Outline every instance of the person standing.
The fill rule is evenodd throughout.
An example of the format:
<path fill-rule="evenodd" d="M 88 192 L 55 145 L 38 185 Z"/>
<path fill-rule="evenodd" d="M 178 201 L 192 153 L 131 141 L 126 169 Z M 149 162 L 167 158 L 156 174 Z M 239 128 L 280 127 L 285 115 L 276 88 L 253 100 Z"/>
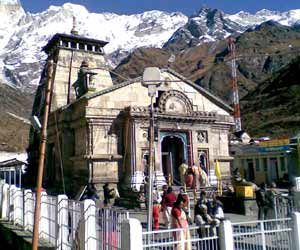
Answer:
<path fill-rule="evenodd" d="M 99 195 L 98 197 L 97 191 L 93 183 L 89 183 L 87 186 L 86 193 L 85 191 L 84 199 L 90 199 L 94 201 L 95 202 L 99 199 Z"/>
<path fill-rule="evenodd" d="M 200 167 L 194 164 L 192 167 L 193 175 L 194 175 L 193 184 L 193 188 L 197 190 L 201 189 L 200 188 Z"/>
<path fill-rule="evenodd" d="M 174 204 L 174 205 L 171 212 L 172 214 L 172 228 L 177 229 L 182 229 L 177 231 L 176 230 L 173 234 L 175 242 L 176 241 L 181 242 L 176 244 L 176 250 L 191 250 L 192 248 L 190 240 L 190 233 L 188 228 L 189 226 L 186 214 L 183 210 L 183 208 L 185 200 L 180 196 L 179 196 Z"/>
<path fill-rule="evenodd" d="M 160 192 L 156 186 L 154 186 L 153 195 L 153 201 L 155 201 L 160 204 L 162 201 L 162 197 Z"/>
<path fill-rule="evenodd" d="M 185 189 L 183 188 L 185 187 L 181 187 L 180 189 L 180 193 L 178 194 L 177 199 L 182 198 L 180 199 L 184 200 L 183 208 L 182 208 L 183 210 L 186 214 L 186 216 L 189 222 L 191 221 L 190 216 L 190 207 L 189 196 Z"/>
<path fill-rule="evenodd" d="M 266 185 L 267 184 L 263 183 L 259 186 L 261 187 L 255 191 L 256 198 L 256 202 L 258 207 L 258 220 L 265 220 L 268 212 L 268 208 L 266 198 Z"/>
<path fill-rule="evenodd" d="M 180 179 L 182 187 L 183 186 L 185 186 L 185 176 L 188 168 L 188 164 L 187 166 L 186 161 L 184 161 L 179 167 Z"/>
<path fill-rule="evenodd" d="M 200 186 L 203 187 L 207 187 L 209 186 L 209 182 L 208 177 L 206 173 L 203 169 L 204 168 L 199 167 L 200 182 Z"/>
<path fill-rule="evenodd" d="M 200 167 L 194 164 L 192 167 L 193 175 L 193 190 L 194 198 L 194 202 L 196 202 L 197 196 L 197 192 L 200 188 L 200 171 L 199 169 Z"/>
<path fill-rule="evenodd" d="M 108 182 L 107 184 L 106 182 L 103 186 L 104 200 L 104 207 L 108 207 L 110 204 L 110 199 L 114 198 L 114 189 L 110 189 L 109 186 Z"/>
<path fill-rule="evenodd" d="M 193 178 L 194 178 L 192 169 L 193 168 L 189 167 L 186 172 L 185 180 L 185 184 L 187 188 L 193 188 Z"/>
<path fill-rule="evenodd" d="M 157 200 L 154 200 L 153 203 L 153 229 L 155 230 L 159 230 L 160 225 L 159 221 L 160 217 L 160 213 L 161 207 L 160 202 L 159 204 Z"/>
<path fill-rule="evenodd" d="M 219 198 L 216 193 L 213 193 L 212 198 L 213 199 L 211 205 L 211 214 L 212 218 L 219 220 L 225 219 L 224 218 L 223 204 L 219 199 Z"/>
<path fill-rule="evenodd" d="M 277 211 L 278 211 L 278 207 L 276 207 L 280 204 L 276 204 L 277 202 L 277 198 L 279 193 L 276 187 L 275 181 L 271 183 L 271 188 L 266 193 L 266 198 L 268 210 L 267 213 L 267 219 L 277 219 L 278 216 Z"/>
<path fill-rule="evenodd" d="M 204 191 L 203 190 L 200 194 L 200 198 L 199 199 L 195 205 L 194 212 L 195 220 L 196 222 L 196 217 L 197 215 L 201 215 L 202 214 L 201 210 L 202 212 L 202 204 L 203 206 L 204 204 L 207 209 L 209 214 L 211 214 L 211 204 L 209 200 L 208 200 L 206 196 L 206 192 Z"/>
<path fill-rule="evenodd" d="M 169 230 L 171 227 L 171 214 L 172 208 L 176 200 L 176 194 L 173 192 L 172 187 L 168 187 L 166 195 L 164 197 L 163 202 L 163 216 L 165 224 L 165 225 Z"/>

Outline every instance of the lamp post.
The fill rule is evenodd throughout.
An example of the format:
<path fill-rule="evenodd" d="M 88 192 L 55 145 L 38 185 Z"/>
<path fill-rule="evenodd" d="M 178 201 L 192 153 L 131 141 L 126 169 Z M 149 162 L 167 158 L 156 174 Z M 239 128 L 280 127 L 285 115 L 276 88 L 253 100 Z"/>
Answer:
<path fill-rule="evenodd" d="M 149 143 L 149 150 L 148 185 L 148 195 L 147 199 L 148 209 L 147 217 L 148 231 L 152 231 L 152 217 L 153 195 L 153 181 L 154 159 L 154 116 L 153 103 L 153 99 L 156 95 L 157 89 L 161 82 L 160 70 L 156 67 L 149 67 L 145 69 L 143 74 L 142 85 L 148 88 L 148 94 L 151 99 L 150 112 L 150 116 Z"/>

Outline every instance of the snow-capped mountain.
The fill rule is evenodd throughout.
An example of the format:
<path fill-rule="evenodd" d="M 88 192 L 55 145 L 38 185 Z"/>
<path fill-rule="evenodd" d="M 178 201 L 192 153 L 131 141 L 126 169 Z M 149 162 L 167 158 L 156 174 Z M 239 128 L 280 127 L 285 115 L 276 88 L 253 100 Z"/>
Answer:
<path fill-rule="evenodd" d="M 40 70 L 46 56 L 41 50 L 42 48 L 55 33 L 71 33 L 73 16 L 76 16 L 77 28 L 80 35 L 102 40 L 110 42 L 105 48 L 106 53 L 112 55 L 123 55 L 137 47 L 146 46 L 161 47 L 178 28 L 184 25 L 187 21 L 187 17 L 180 13 L 169 13 L 158 11 L 151 11 L 140 14 L 132 15 L 119 15 L 111 13 L 91 13 L 83 6 L 67 3 L 62 6 L 51 6 L 45 11 L 37 14 L 25 13 L 20 4 L 15 4 L 16 1 L 6 1 L 0 0 L 0 16 L 8 19 L 0 28 L 4 25 L 2 35 L 5 38 L 0 41 L 0 70 L 2 72 L 0 80 L 13 83 L 18 86 L 33 84 L 37 84 L 40 74 Z M 7 9 L 19 6 L 17 15 L 11 16 Z M 111 56 L 113 64 L 114 58 Z"/>
<path fill-rule="evenodd" d="M 160 47 L 181 42 L 191 45 L 197 45 L 204 42 L 222 39 L 233 33 L 240 33 L 249 28 L 269 20 L 274 20 L 284 25 L 292 25 L 300 21 L 300 10 L 293 10 L 283 13 L 263 10 L 253 14 L 242 12 L 232 15 L 225 14 L 221 11 L 205 8 L 189 18 L 181 13 L 170 13 L 159 11 L 150 11 L 133 15 L 119 15 L 112 13 L 91 13 L 84 6 L 67 3 L 62 6 L 51 6 L 43 12 L 34 14 L 24 11 L 19 0 L 0 0 L 0 82 L 5 82 L 22 88 L 37 84 L 40 76 L 40 70 L 47 56 L 40 50 L 56 32 L 69 34 L 72 27 L 72 17 L 76 16 L 77 28 L 80 35 L 107 41 L 110 43 L 104 48 L 112 66 L 115 65 L 131 51 L 139 47 Z"/>
<path fill-rule="evenodd" d="M 232 15 L 227 15 L 226 18 L 234 22 L 246 27 L 250 27 L 254 25 L 260 24 L 264 22 L 272 20 L 277 22 L 281 24 L 282 25 L 290 26 L 295 24 L 299 22 L 300 20 L 300 9 L 287 11 L 282 13 L 277 11 L 271 11 L 264 9 L 259 11 L 254 15 L 253 15 L 247 12 L 242 11 L 236 14 Z"/>
<path fill-rule="evenodd" d="M 206 8 L 202 8 L 199 12 L 193 15 L 189 18 L 187 23 L 176 31 L 164 46 L 177 51 L 200 44 L 207 42 L 215 41 L 223 39 L 233 34 L 242 33 L 248 29 L 269 21 L 272 20 L 282 25 L 291 26 L 300 22 L 300 9 L 283 12 L 271 11 L 264 9 L 254 14 L 247 13 L 242 11 L 236 14 L 230 15 L 216 9 Z"/>

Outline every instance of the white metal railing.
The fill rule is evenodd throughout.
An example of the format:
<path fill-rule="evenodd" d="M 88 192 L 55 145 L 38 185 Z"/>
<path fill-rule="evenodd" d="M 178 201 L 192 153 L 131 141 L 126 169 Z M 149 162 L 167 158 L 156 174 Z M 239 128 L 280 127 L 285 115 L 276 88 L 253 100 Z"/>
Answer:
<path fill-rule="evenodd" d="M 113 207 L 109 209 L 100 209 L 97 211 L 96 220 L 97 249 L 102 250 L 121 250 L 121 224 L 124 219 L 129 218 L 129 213 L 123 210 L 114 209 Z"/>
<path fill-rule="evenodd" d="M 300 177 L 295 177 L 295 186 L 297 191 L 300 191 Z"/>
<path fill-rule="evenodd" d="M 84 202 L 69 200 L 66 195 L 50 196 L 43 192 L 40 226 L 40 237 L 46 240 L 57 249 L 66 250 L 76 249 L 95 250 L 122 250 L 121 239 L 122 232 L 121 227 L 122 222 L 129 217 L 129 213 L 124 210 L 113 208 L 101 209 L 97 209 L 93 200 L 85 200 Z M 281 250 L 294 249 L 292 245 L 292 222 L 290 218 L 277 218 L 284 217 L 290 213 L 290 205 L 286 206 L 278 202 L 276 206 L 277 219 L 258 221 L 254 221 L 229 224 L 227 229 L 233 230 L 233 234 L 229 237 L 233 238 L 235 250 L 276 249 Z M 224 231 L 224 223 L 222 222 L 220 227 L 203 226 L 203 227 L 192 226 L 186 229 L 178 229 L 162 230 L 147 232 L 140 232 L 141 245 L 140 249 L 150 250 L 190 249 L 211 250 L 221 249 L 219 245 L 224 243 L 222 239 Z M 21 189 L 13 185 L 3 184 L 0 183 L 0 208 L 1 218 L 8 220 L 15 224 L 22 226 L 26 230 L 33 231 L 33 225 L 35 198 L 35 193 L 30 190 Z M 288 204 L 291 200 L 287 199 L 283 201 Z"/>
<path fill-rule="evenodd" d="M 78 229 L 84 213 L 83 208 L 83 202 L 70 200 L 65 195 L 53 196 L 48 195 L 43 191 L 41 199 L 41 213 L 39 231 L 39 237 L 48 242 L 57 249 L 74 249 L 76 239 L 83 237 L 78 235 Z M 21 227 L 25 230 L 33 232 L 35 201 L 35 193 L 30 190 L 21 189 L 15 186 L 1 183 L 0 186 L 0 208 L 1 218 Z"/>
<path fill-rule="evenodd" d="M 61 239 L 65 238 L 67 234 L 67 240 L 63 240 L 63 245 L 66 246 L 71 247 L 72 249 L 79 245 L 79 233 L 80 222 L 81 224 L 83 219 L 82 216 L 84 212 L 83 202 L 72 200 L 64 199 L 63 201 L 67 203 L 67 207 L 63 206 L 61 206 L 65 211 L 67 218 L 67 226 L 65 226 L 65 230 L 61 229 L 60 232 L 62 234 Z"/>
<path fill-rule="evenodd" d="M 299 211 L 299 207 L 297 206 L 292 198 L 292 197 L 282 195 L 284 194 L 279 194 L 274 197 L 274 218 L 283 218 L 290 217 L 292 212 L 296 212 Z"/>
<path fill-rule="evenodd" d="M 291 218 L 280 218 L 282 219 L 277 219 L 258 221 L 253 221 L 237 223 L 232 223 L 233 231 L 234 244 L 235 250 L 245 249 L 252 250 L 260 249 L 264 250 L 269 249 L 284 250 L 293 249 L 292 242 L 292 223 Z"/>
<path fill-rule="evenodd" d="M 218 234 L 218 227 L 205 226 L 197 227 L 193 226 L 186 229 L 178 228 L 180 229 L 172 229 L 162 230 L 147 232 L 143 232 L 143 249 L 150 250 L 156 250 L 183 249 L 190 250 L 188 249 L 211 250 L 215 250 L 219 249 Z"/>
<path fill-rule="evenodd" d="M 113 208 L 97 209 L 94 201 L 90 200 L 81 201 L 69 200 L 66 195 L 51 196 L 43 192 L 41 199 L 41 213 L 39 231 L 39 238 L 48 242 L 58 250 L 84 249 L 87 250 L 121 250 L 121 224 L 124 219 L 129 217 L 129 213 L 123 210 Z M 33 232 L 35 199 L 35 193 L 30 190 L 25 190 L 12 185 L 0 183 L 0 208 L 1 218 L 19 226 L 28 231 Z"/>

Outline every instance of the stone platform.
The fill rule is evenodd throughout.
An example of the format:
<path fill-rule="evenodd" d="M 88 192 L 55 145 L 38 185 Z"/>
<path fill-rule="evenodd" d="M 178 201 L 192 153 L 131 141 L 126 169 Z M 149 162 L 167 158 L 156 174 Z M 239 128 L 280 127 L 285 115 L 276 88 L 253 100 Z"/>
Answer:
<path fill-rule="evenodd" d="M 32 248 L 32 232 L 25 231 L 20 227 L 16 225 L 14 225 L 4 220 L 0 220 L 0 250 L 31 250 Z M 40 240 L 39 243 L 38 250 L 55 250 L 55 247 L 50 245 L 46 242 Z"/>
<path fill-rule="evenodd" d="M 258 213 L 258 209 L 255 198 L 247 198 L 231 196 L 221 196 L 220 199 L 224 205 L 224 212 L 227 213 L 232 213 L 239 214 L 247 216 L 257 216 Z"/>

